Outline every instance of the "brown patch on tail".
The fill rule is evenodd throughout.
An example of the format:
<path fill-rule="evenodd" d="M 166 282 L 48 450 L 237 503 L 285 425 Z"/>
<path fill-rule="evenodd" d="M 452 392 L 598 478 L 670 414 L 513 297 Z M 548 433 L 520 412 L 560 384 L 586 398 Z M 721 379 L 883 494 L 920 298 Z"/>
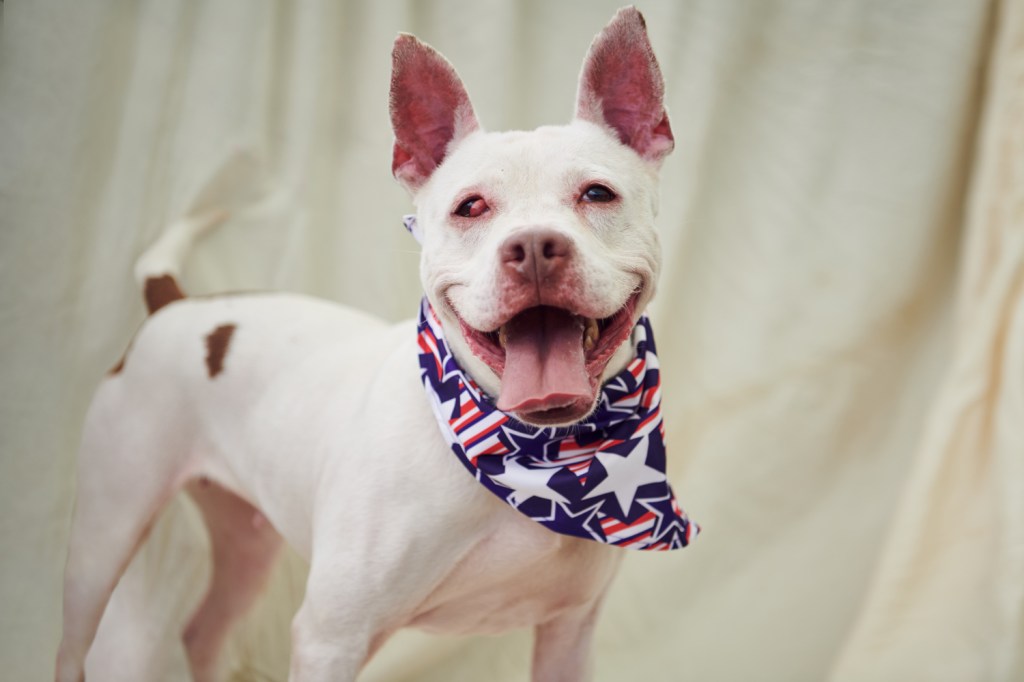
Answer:
<path fill-rule="evenodd" d="M 209 377 L 213 378 L 223 371 L 224 359 L 228 349 L 229 344 L 236 327 L 234 324 L 226 324 L 216 327 L 206 338 L 206 346 L 207 350 L 206 361 Z"/>
<path fill-rule="evenodd" d="M 173 276 L 169 274 L 158 276 L 153 276 L 146 278 L 144 286 L 144 299 L 150 315 L 169 304 L 186 297 Z"/>

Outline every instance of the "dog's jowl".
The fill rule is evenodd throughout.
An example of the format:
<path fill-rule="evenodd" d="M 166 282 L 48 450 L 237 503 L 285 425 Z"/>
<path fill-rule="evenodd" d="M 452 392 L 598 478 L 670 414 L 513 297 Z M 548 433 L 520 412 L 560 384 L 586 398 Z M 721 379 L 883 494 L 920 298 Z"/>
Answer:
<path fill-rule="evenodd" d="M 391 89 L 394 175 L 410 192 L 416 211 L 405 223 L 422 243 L 421 273 L 424 295 L 417 318 L 396 326 L 324 301 L 282 294 L 188 298 L 178 276 L 187 245 L 224 214 L 193 215 L 171 226 L 138 263 L 137 273 L 150 313 L 119 366 L 99 386 L 83 429 L 76 504 L 65 581 L 63 638 L 56 663 L 59 682 L 82 680 L 87 654 L 114 586 L 161 508 L 183 488 L 195 499 L 206 521 L 215 557 L 210 589 L 182 633 L 194 680 L 217 680 L 219 650 L 230 628 L 257 597 L 284 541 L 311 561 L 305 598 L 293 621 L 291 681 L 350 681 L 391 634 L 406 625 L 445 633 L 493 633 L 520 627 L 534 627 L 533 680 L 585 680 L 590 674 L 590 642 L 600 604 L 626 549 L 659 551 L 684 547 L 696 533 L 666 481 L 659 368 L 652 328 L 643 312 L 654 294 L 660 262 L 655 223 L 659 167 L 675 143 L 663 102 L 663 82 L 639 11 L 622 9 L 594 41 L 583 65 L 572 123 L 524 132 L 484 132 L 456 71 L 437 52 L 408 34 L 395 40 Z"/>

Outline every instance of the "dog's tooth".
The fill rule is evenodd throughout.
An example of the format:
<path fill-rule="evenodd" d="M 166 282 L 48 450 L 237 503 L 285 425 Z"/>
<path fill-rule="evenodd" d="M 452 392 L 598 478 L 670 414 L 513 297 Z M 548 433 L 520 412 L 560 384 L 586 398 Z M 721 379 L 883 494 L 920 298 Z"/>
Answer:
<path fill-rule="evenodd" d="M 584 332 L 583 343 L 583 347 L 585 351 L 591 350 L 596 344 L 599 334 L 598 325 L 596 320 L 588 318 Z"/>
<path fill-rule="evenodd" d="M 505 349 L 507 341 L 507 333 L 506 329 L 507 325 L 504 325 L 499 328 L 498 333 L 498 341 L 501 348 Z"/>

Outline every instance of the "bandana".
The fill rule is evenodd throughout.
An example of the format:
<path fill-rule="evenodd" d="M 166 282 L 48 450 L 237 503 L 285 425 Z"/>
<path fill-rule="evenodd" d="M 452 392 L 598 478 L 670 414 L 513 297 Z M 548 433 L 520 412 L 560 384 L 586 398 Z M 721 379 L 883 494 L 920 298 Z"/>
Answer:
<path fill-rule="evenodd" d="M 536 427 L 522 423 L 496 408 L 491 400 L 458 365 L 445 342 L 442 327 L 425 297 L 420 308 L 418 337 L 421 377 L 442 432 L 459 460 L 484 487 L 523 514 L 555 532 L 637 550 L 667 550 L 685 547 L 700 529 L 677 504 L 665 474 L 664 430 L 660 410 L 660 374 L 649 320 L 642 316 L 633 332 L 638 353 L 625 370 L 604 385 L 595 414 L 570 427 Z"/>

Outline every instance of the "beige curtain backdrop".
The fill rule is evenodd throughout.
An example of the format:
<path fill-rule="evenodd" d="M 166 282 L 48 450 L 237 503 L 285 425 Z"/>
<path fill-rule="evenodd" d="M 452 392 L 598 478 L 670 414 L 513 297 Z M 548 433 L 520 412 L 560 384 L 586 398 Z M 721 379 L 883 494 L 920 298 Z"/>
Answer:
<path fill-rule="evenodd" d="M 597 636 L 597 681 L 1015 681 L 1024 679 L 1024 6 L 1022 0 L 790 0 L 641 1 L 664 73 L 677 148 L 665 165 L 660 223 L 666 266 L 652 311 L 664 368 L 671 480 L 704 532 L 692 548 L 668 555 L 629 554 L 610 597 Z M 0 678 L 50 680 L 60 625 L 61 575 L 74 488 L 75 448 L 89 395 L 144 317 L 131 263 L 172 219 L 206 205 L 249 206 L 198 247 L 184 277 L 190 293 L 278 288 L 321 295 L 395 320 L 411 315 L 418 299 L 417 248 L 399 222 L 410 203 L 389 175 L 391 137 L 386 109 L 390 44 L 398 31 L 412 31 L 444 52 L 462 75 L 487 129 L 526 128 L 569 120 L 581 57 L 619 1 L 407 0 L 403 2 L 228 0 L 11 0 L 0 5 L 0 559 Z M 181 498 L 171 505 L 117 590 L 90 661 L 91 681 L 188 679 L 177 636 L 209 570 L 201 521 L 191 503 Z M 404 631 L 385 647 L 360 678 L 370 681 L 514 681 L 527 679 L 530 633 L 484 638 L 440 638 Z M 263 599 L 229 644 L 232 680 L 285 680 L 290 618 L 302 595 L 305 565 L 288 555 Z M 156 670 L 139 671 L 139 641 L 164 642 Z"/>

